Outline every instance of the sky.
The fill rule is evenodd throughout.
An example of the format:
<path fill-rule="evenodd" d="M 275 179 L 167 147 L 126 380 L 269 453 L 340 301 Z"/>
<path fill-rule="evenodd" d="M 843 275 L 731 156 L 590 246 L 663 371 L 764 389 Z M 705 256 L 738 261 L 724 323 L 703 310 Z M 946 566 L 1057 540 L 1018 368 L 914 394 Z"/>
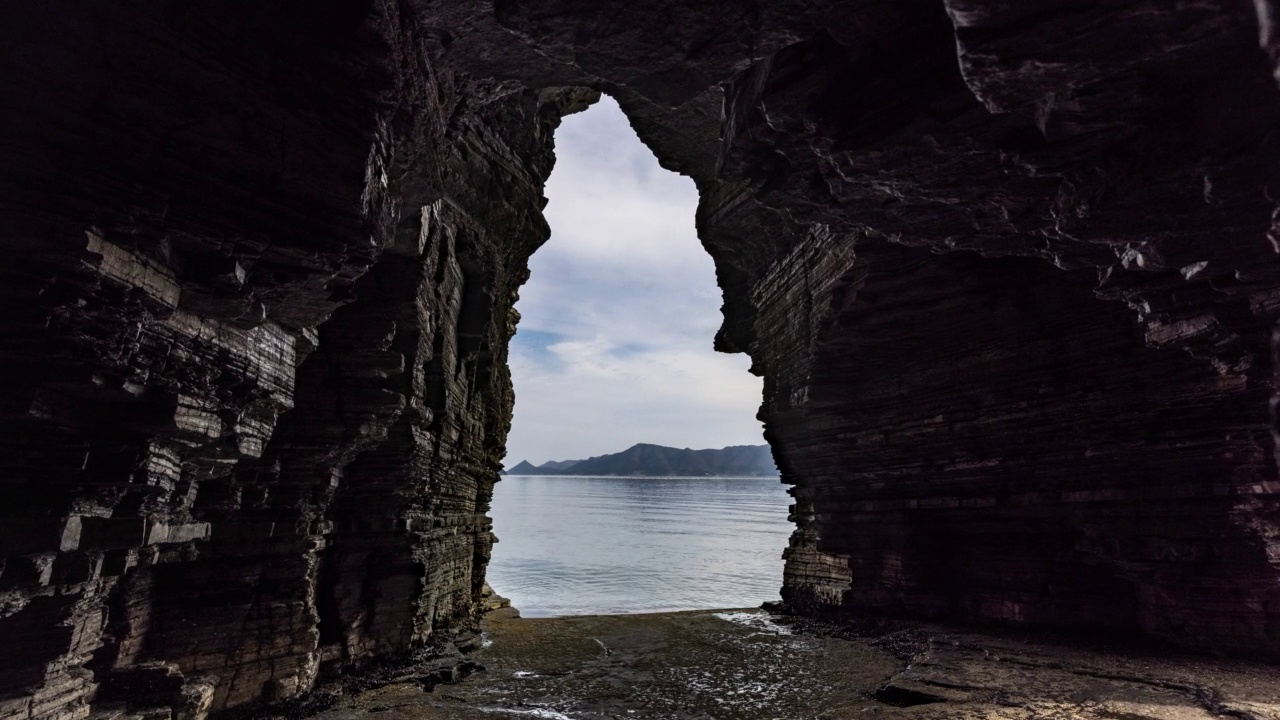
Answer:
<path fill-rule="evenodd" d="M 530 259 L 531 279 L 520 291 L 520 322 L 509 352 L 516 400 L 505 465 L 584 458 L 617 452 L 640 442 L 697 449 L 763 443 L 761 425 L 755 418 L 761 399 L 762 381 L 748 373 L 748 357 L 713 352 L 711 343 L 721 321 L 721 293 L 716 284 L 713 263 L 697 239 L 694 220 L 698 196 L 692 180 L 662 169 L 650 151 L 639 141 L 616 102 L 606 96 L 589 110 L 565 118 L 555 135 L 556 163 L 546 188 L 551 239 Z"/>

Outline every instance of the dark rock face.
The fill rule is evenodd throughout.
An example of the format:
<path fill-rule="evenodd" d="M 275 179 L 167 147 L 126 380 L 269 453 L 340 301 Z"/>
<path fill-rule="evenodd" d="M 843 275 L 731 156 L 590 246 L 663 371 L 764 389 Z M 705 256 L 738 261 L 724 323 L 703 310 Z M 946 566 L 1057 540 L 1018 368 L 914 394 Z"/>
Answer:
<path fill-rule="evenodd" d="M 116 708 L 189 718 L 299 695 L 324 672 L 349 669 L 464 630 L 478 605 L 491 538 L 486 512 L 514 401 L 504 359 L 527 259 L 549 233 L 540 213 L 556 123 L 609 91 L 665 166 L 694 177 L 703 196 L 697 223 L 726 295 L 719 349 L 748 352 L 767 383 L 762 413 L 778 464 L 797 498 L 784 595 L 805 612 L 872 612 L 1141 632 L 1199 647 L 1274 655 L 1280 623 L 1272 333 L 1280 303 L 1276 207 L 1280 117 L 1273 4 L 1004 2 L 989 1 L 712 3 L 551 0 L 296 3 L 48 3 L 0 11 L 0 246 L 4 246 L 0 522 L 0 718 L 83 718 Z"/>
<path fill-rule="evenodd" d="M 4 270 L 5 481 L 0 486 L 0 717 L 86 717 L 94 707 L 168 708 L 183 717 L 296 696 L 322 674 L 401 652 L 467 625 L 479 596 L 491 541 L 488 505 L 513 401 L 504 358 L 516 288 L 527 278 L 526 258 L 547 237 L 540 190 L 552 164 L 552 131 L 562 115 L 594 100 L 592 90 L 498 91 L 435 62 L 440 38 L 387 8 L 343 5 L 304 18 L 281 3 L 242 16 L 227 6 L 185 10 L 139 5 L 99 11 L 58 3 L 5 20 L 5 122 L 3 242 L 15 258 Z"/>

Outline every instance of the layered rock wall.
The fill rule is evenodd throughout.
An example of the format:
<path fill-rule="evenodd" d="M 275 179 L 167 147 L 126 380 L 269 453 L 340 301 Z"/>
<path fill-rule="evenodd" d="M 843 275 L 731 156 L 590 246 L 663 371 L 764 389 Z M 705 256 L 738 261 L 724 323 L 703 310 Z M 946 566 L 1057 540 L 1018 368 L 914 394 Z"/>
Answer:
<path fill-rule="evenodd" d="M 68 2 L 6 12 L 4 55 L 3 245 L 14 261 L 4 268 L 4 464 L 0 494 L 0 718 L 84 718 L 96 713 L 191 717 L 298 696 L 322 676 L 450 638 L 472 622 L 492 539 L 486 512 L 509 423 L 512 394 L 504 357 L 528 255 L 547 238 L 541 187 L 552 165 L 551 133 L 562 114 L 587 106 L 594 92 L 498 88 L 457 74 L 438 58 L 447 39 L 390 4 L 336 3 L 305 10 L 281 2 L 236 10 L 228 2 L 186 7 L 123 3 L 91 8 Z"/>
<path fill-rule="evenodd" d="M 315 6 L 56 2 L 1 11 L 0 243 L 4 248 L 0 516 L 0 718 L 80 718 L 128 713 L 191 718 L 300 695 L 321 676 L 408 651 L 466 627 L 476 607 L 492 536 L 484 514 L 502 455 L 513 397 L 504 357 L 529 256 L 549 234 L 540 213 L 558 119 L 609 91 L 664 166 L 694 178 L 702 197 L 697 224 L 725 294 L 718 349 L 749 353 L 766 384 L 761 419 L 796 501 L 784 596 L 805 613 L 906 615 L 1143 633 L 1211 649 L 1273 655 L 1280 623 L 1272 333 L 1280 303 L 1275 231 L 1280 100 L 1272 73 L 1274 12 L 1268 3 L 872 2 L 330 1 Z"/>
<path fill-rule="evenodd" d="M 540 51 L 543 74 L 615 93 L 639 134 L 666 166 L 693 177 L 700 189 L 699 234 L 715 261 L 726 304 L 718 348 L 749 353 L 766 384 L 761 416 L 786 481 L 795 485 L 797 530 L 788 553 L 785 598 L 806 612 L 873 613 L 1060 626 L 1148 635 L 1196 646 L 1272 655 L 1278 621 L 1277 514 L 1271 343 L 1280 274 L 1273 231 L 1280 104 L 1269 60 L 1272 12 L 1231 3 L 965 2 L 644 4 L 513 2 L 495 4 L 497 23 Z"/>
<path fill-rule="evenodd" d="M 785 49 L 741 76 L 728 91 L 725 164 L 758 183 L 757 199 L 814 223 L 804 240 L 757 280 L 756 361 L 769 380 L 764 416 L 798 501 L 784 596 L 810 611 L 877 612 L 1139 632 L 1196 646 L 1271 654 L 1277 630 L 1276 480 L 1269 400 L 1275 389 L 1270 351 L 1276 259 L 1270 237 L 1277 115 L 1266 59 L 1252 45 L 1255 29 L 1247 11 L 1214 5 L 1014 8 L 993 3 L 949 3 L 945 8 L 923 4 L 870 15 L 878 22 L 874 53 L 831 33 Z M 809 322 L 796 327 L 797 306 Z"/>

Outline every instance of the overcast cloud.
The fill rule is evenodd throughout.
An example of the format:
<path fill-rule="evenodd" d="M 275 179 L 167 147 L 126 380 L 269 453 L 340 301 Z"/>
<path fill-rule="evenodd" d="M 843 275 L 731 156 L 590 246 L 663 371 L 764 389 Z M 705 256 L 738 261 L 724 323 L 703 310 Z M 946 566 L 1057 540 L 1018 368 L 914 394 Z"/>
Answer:
<path fill-rule="evenodd" d="M 505 464 L 582 458 L 620 451 L 638 442 L 697 448 L 764 443 L 756 414 L 761 398 L 761 380 L 748 374 L 746 356 L 714 353 L 711 342 L 720 323 L 721 293 L 715 283 L 713 263 L 698 242 L 693 220 L 698 196 L 691 180 L 661 169 L 648 149 L 641 144 L 615 102 L 607 96 L 589 110 L 566 118 L 556 134 L 556 165 L 546 188 L 552 239 L 531 258 L 531 279 L 520 291 L 521 322 L 510 349 L 516 396 L 515 414 Z"/>

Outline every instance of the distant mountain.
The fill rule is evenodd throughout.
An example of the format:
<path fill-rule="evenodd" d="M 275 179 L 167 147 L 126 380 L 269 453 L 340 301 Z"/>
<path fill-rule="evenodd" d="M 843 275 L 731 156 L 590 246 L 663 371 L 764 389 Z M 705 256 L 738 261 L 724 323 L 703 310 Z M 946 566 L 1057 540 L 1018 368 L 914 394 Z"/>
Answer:
<path fill-rule="evenodd" d="M 720 449 L 695 450 L 674 448 L 650 444 L 637 444 L 622 452 L 574 461 L 552 461 L 539 466 L 523 461 L 505 473 L 509 475 L 533 475 L 668 476 L 777 476 L 778 472 L 774 464 L 769 446 L 733 446 Z"/>
<path fill-rule="evenodd" d="M 501 471 L 502 475 L 530 475 L 563 474 L 571 467 L 581 461 L 576 460 L 567 460 L 563 461 L 548 461 L 539 466 L 535 466 L 527 461 L 523 461 L 510 469 Z"/>
<path fill-rule="evenodd" d="M 542 470 L 547 471 L 564 471 L 580 462 L 577 460 L 567 460 L 563 461 L 548 461 L 537 467 Z"/>
<path fill-rule="evenodd" d="M 519 464 L 503 472 L 503 474 L 516 475 L 526 475 L 541 474 L 538 467 L 534 466 L 527 461 L 521 461 Z"/>

